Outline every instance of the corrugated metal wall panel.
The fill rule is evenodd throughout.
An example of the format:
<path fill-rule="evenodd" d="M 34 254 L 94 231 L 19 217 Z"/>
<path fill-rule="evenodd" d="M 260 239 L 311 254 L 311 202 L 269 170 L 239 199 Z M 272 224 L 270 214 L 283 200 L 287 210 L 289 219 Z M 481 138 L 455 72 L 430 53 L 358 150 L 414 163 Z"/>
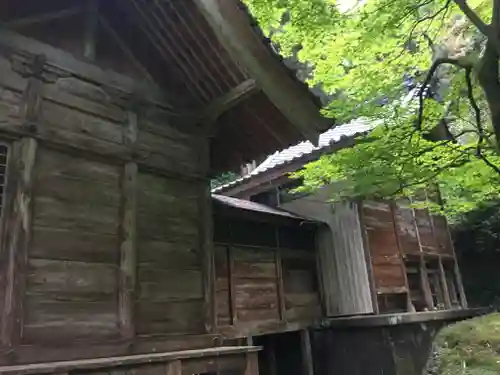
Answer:
<path fill-rule="evenodd" d="M 353 203 L 328 203 L 328 188 L 315 194 L 283 204 L 282 208 L 301 215 L 324 222 L 326 226 L 319 233 L 319 252 L 324 291 L 326 311 L 329 316 L 352 314 L 374 313 L 362 234 L 357 205 Z"/>

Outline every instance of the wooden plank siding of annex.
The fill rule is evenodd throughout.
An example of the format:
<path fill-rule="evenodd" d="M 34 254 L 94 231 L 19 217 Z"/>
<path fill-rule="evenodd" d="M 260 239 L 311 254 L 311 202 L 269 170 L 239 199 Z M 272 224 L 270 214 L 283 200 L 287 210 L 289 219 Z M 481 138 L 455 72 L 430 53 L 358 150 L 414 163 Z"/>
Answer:
<path fill-rule="evenodd" d="M 381 312 L 422 311 L 426 310 L 463 308 L 467 307 L 460 274 L 447 224 L 444 217 L 432 214 L 426 209 L 412 208 L 408 200 L 401 200 L 394 202 L 363 202 L 362 211 L 362 221 L 366 236 L 379 308 Z"/>
<path fill-rule="evenodd" d="M 300 222 L 288 224 L 258 221 L 241 218 L 228 218 L 218 214 L 216 209 L 215 232 L 215 256 L 217 321 L 221 331 L 228 337 L 242 337 L 290 331 L 306 328 L 322 317 L 322 299 L 317 268 L 317 252 L 315 246 L 316 227 L 312 225 L 301 225 Z"/>

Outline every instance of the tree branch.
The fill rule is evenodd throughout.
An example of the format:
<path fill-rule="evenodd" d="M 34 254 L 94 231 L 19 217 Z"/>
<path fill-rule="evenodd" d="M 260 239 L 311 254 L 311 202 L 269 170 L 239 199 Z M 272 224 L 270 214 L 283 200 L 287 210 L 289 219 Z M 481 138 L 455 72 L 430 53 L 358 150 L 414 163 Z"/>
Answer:
<path fill-rule="evenodd" d="M 480 32 L 489 37 L 491 27 L 485 23 L 474 11 L 467 3 L 466 0 L 454 0 L 454 1 L 460 9 L 471 22 Z"/>
<path fill-rule="evenodd" d="M 450 64 L 465 69 L 473 67 L 458 60 L 459 59 L 447 58 L 437 58 L 433 63 L 427 74 L 425 79 L 419 91 L 418 95 L 419 99 L 419 103 L 418 116 L 416 126 L 417 130 L 421 130 L 423 121 L 424 103 L 424 95 L 425 91 L 428 87 L 432 78 L 436 72 L 439 67 L 443 64 Z"/>
<path fill-rule="evenodd" d="M 473 93 L 473 89 L 471 75 L 472 68 L 467 68 L 465 71 L 465 76 L 467 87 L 467 95 L 471 105 L 474 111 L 477 130 L 478 130 L 478 139 L 476 147 L 476 156 L 484 162 L 488 166 L 498 174 L 500 175 L 500 168 L 494 164 L 483 154 L 482 149 L 482 145 L 485 137 L 485 133 L 482 125 L 480 109 L 474 97 Z"/>

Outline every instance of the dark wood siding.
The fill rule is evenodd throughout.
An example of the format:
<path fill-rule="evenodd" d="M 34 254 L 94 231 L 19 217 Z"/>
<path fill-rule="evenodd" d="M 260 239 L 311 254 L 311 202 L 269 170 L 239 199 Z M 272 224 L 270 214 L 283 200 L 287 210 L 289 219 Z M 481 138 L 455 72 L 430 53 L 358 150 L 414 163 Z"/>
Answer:
<path fill-rule="evenodd" d="M 215 221 L 215 260 L 217 311 L 218 323 L 227 335 L 240 336 L 277 332 L 297 327 L 306 326 L 322 316 L 322 312 L 317 269 L 315 244 L 315 231 L 297 226 L 281 226 L 274 223 L 257 222 L 232 218 L 230 221 L 216 213 Z"/>

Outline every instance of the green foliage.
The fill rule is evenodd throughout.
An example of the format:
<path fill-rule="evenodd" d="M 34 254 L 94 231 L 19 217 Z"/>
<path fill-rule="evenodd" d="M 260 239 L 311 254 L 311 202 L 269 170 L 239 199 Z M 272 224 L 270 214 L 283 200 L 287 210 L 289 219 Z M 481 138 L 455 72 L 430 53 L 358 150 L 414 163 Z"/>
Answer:
<path fill-rule="evenodd" d="M 231 182 L 235 180 L 239 177 L 239 175 L 233 172 L 227 172 L 222 174 L 211 180 L 211 189 L 214 189 Z"/>
<path fill-rule="evenodd" d="M 463 322 L 454 325 L 446 328 L 439 334 L 436 343 L 436 348 L 437 356 L 436 360 L 431 366 L 430 374 L 441 375 L 488 375 L 498 374 L 500 371 L 500 314 L 497 313 Z"/>
<path fill-rule="evenodd" d="M 352 3 L 352 9 L 341 12 L 339 6 L 345 7 L 348 1 L 316 0 L 245 0 L 250 9 L 285 55 L 291 55 L 300 45 L 299 60 L 314 65 L 314 72 L 310 79 L 310 85 L 319 84 L 334 98 L 323 112 L 341 123 L 361 116 L 379 125 L 372 133 L 360 139 L 354 147 L 321 158 L 293 176 L 304 179 L 303 190 L 311 190 L 338 180 L 345 180 L 332 199 L 352 197 L 380 198 L 409 194 L 430 182 L 436 182 L 440 185 L 447 215 L 453 220 L 499 194 L 500 172 L 494 169 L 500 162 L 491 128 L 488 109 L 481 88 L 472 74 L 470 91 L 463 66 L 476 66 L 482 43 L 482 36 L 464 16 L 454 2 L 446 0 L 367 0 L 362 3 Z M 457 58 L 457 64 L 442 66 L 436 70 L 436 78 L 439 82 L 435 91 L 440 100 L 425 99 L 421 115 L 418 100 L 404 101 L 403 77 L 409 75 L 424 81 L 432 61 L 441 56 Z M 491 3 L 481 0 L 472 0 L 467 3 L 486 21 L 491 13 Z M 444 119 L 451 133 L 446 137 L 429 136 Z M 385 105 L 379 105 L 383 98 Z"/>

